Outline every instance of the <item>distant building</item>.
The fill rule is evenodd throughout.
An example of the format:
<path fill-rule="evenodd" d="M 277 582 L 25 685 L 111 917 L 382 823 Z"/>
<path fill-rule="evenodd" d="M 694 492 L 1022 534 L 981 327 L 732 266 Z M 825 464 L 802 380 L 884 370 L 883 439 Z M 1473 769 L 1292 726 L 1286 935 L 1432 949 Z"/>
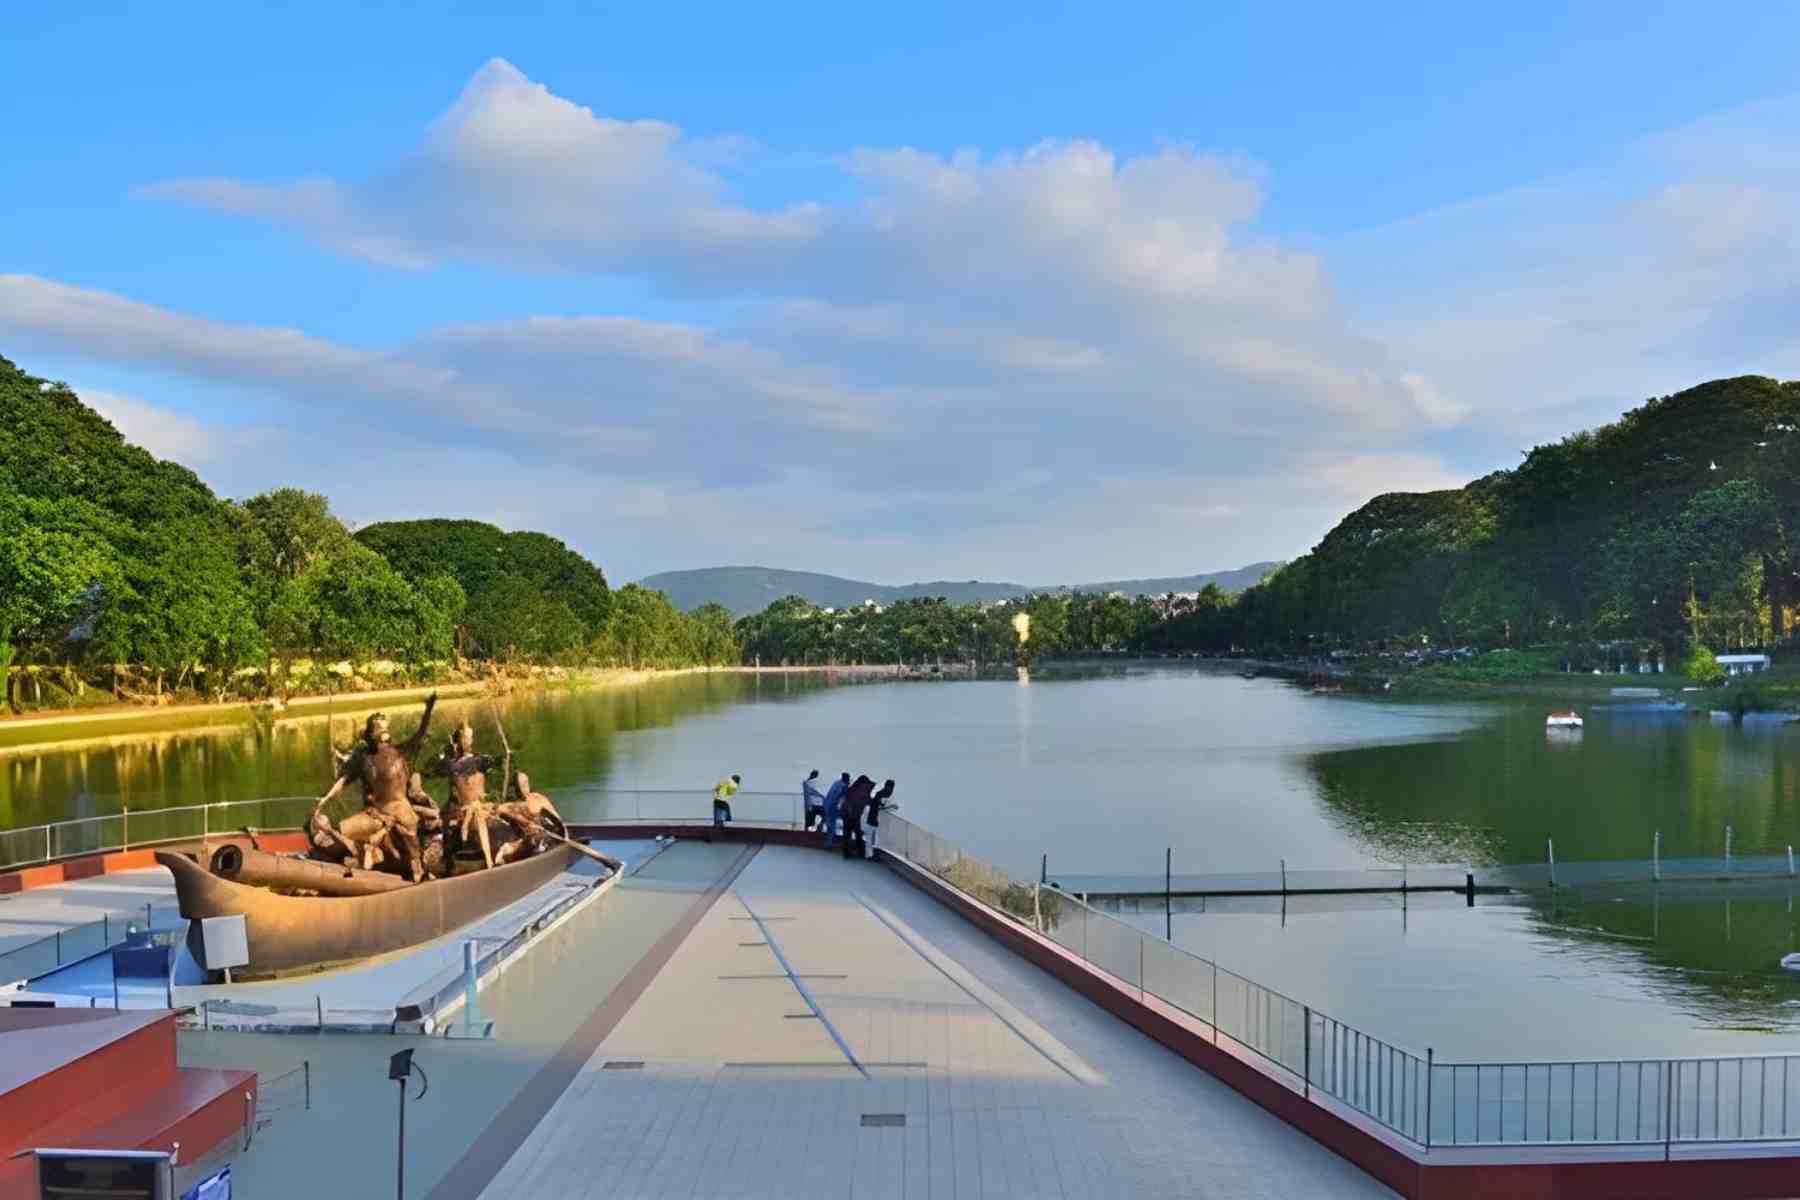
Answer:
<path fill-rule="evenodd" d="M 1721 654 L 1716 656 L 1717 663 L 1726 670 L 1727 674 L 1732 676 L 1754 673 L 1769 670 L 1772 661 L 1767 654 Z"/>

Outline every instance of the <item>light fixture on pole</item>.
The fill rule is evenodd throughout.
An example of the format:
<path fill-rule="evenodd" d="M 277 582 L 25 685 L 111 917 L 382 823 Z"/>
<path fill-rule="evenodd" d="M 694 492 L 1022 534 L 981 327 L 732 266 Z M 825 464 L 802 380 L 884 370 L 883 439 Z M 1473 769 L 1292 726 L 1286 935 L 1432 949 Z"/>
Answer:
<path fill-rule="evenodd" d="M 399 1112 L 397 1158 L 397 1200 L 404 1200 L 405 1122 L 407 1081 L 416 1065 L 421 1078 L 421 1091 L 416 1099 L 423 1099 L 428 1089 L 428 1077 L 421 1066 L 413 1062 L 414 1051 L 409 1047 L 390 1056 L 388 1078 L 399 1085 Z"/>

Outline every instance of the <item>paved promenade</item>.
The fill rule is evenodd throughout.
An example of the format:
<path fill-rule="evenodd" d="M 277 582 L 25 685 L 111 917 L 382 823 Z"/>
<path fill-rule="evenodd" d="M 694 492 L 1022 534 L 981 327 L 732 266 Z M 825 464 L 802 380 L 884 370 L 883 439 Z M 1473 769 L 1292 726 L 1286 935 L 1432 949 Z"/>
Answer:
<path fill-rule="evenodd" d="M 446 1200 L 489 1174 L 482 1200 L 545 1197 L 1110 1197 L 1114 1196 L 1345 1197 L 1392 1195 L 1355 1168 L 1001 948 L 884 868 L 801 849 L 767 846 L 758 851 L 611 1027 L 593 1027 L 584 1063 L 556 1096 L 540 1095 L 541 1117 L 510 1147 L 490 1142 L 467 1176 L 434 1194 Z"/>

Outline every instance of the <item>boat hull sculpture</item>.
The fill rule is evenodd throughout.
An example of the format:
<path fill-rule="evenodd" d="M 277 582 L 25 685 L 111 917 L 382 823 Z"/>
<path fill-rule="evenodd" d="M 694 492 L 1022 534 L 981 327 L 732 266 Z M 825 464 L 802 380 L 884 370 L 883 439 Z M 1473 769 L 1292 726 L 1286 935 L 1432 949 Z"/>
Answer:
<path fill-rule="evenodd" d="M 181 854 L 159 851 L 155 859 L 173 874 L 182 917 L 189 920 L 188 946 L 197 963 L 209 971 L 199 921 L 206 918 L 243 914 L 250 962 L 236 971 L 239 976 L 262 977 L 323 968 L 415 946 L 434 939 L 481 918 L 522 897 L 569 868 L 581 854 L 574 844 L 565 844 L 536 855 L 500 866 L 365 895 L 345 896 L 292 896 L 222 878 Z"/>

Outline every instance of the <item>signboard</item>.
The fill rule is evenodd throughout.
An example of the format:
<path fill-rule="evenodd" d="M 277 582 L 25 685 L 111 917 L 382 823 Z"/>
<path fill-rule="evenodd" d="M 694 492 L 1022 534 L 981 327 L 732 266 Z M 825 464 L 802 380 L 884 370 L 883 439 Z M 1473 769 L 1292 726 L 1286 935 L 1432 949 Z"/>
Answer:
<path fill-rule="evenodd" d="M 165 1151 L 121 1151 L 39 1148 L 34 1151 L 37 1162 L 39 1193 L 43 1200 L 85 1200 L 102 1195 L 112 1200 L 171 1200 L 169 1189 L 169 1153 Z"/>
<path fill-rule="evenodd" d="M 248 956 L 245 917 L 241 914 L 201 919 L 204 959 L 207 966 L 214 969 L 242 966 L 248 963 Z"/>
<path fill-rule="evenodd" d="M 231 1200 L 232 1188 L 231 1168 L 228 1164 L 216 1173 L 201 1181 L 183 1195 L 182 1200 Z"/>

